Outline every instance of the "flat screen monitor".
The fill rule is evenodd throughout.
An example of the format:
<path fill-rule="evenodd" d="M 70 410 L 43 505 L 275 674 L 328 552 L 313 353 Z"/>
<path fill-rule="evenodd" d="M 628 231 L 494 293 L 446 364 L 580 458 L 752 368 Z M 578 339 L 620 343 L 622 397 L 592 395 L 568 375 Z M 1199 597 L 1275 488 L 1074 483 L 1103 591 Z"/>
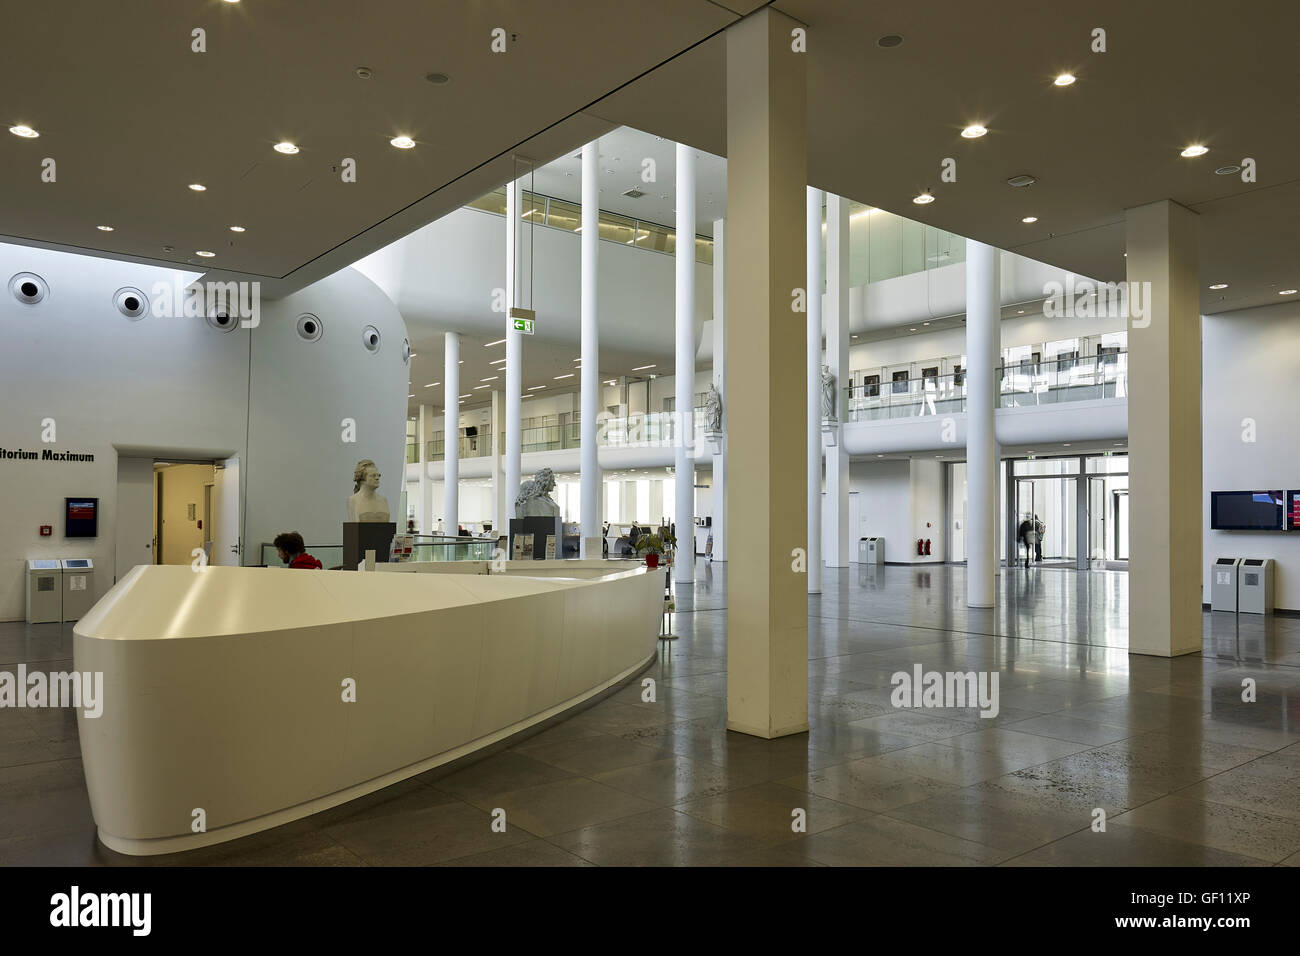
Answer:
<path fill-rule="evenodd" d="M 1281 490 L 1253 490 L 1249 491 L 1212 492 L 1210 523 L 1213 530 L 1260 531 L 1285 531 L 1285 493 Z"/>
<path fill-rule="evenodd" d="M 97 524 L 98 498 L 65 498 L 65 537 L 72 538 L 84 537 L 89 538 L 97 537 Z"/>
<path fill-rule="evenodd" d="M 1290 531 L 1300 531 L 1300 490 L 1289 490 L 1287 493 L 1288 510 L 1289 522 L 1288 526 Z"/>

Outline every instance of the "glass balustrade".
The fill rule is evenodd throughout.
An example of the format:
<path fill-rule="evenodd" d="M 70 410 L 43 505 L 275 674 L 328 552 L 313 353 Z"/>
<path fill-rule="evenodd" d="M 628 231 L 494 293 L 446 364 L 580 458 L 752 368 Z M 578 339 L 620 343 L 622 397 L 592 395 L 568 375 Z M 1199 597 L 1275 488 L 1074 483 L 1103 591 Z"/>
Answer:
<path fill-rule="evenodd" d="M 1073 402 L 1127 397 L 1127 352 L 1118 352 L 1099 356 L 1020 363 L 998 367 L 998 407 L 1007 408 L 1050 405 Z M 846 387 L 847 421 L 872 421 L 952 414 L 966 411 L 966 373 L 957 373 Z"/>
<path fill-rule="evenodd" d="M 439 535 L 414 535 L 411 561 L 435 561 L 492 560 L 497 544 L 497 538 L 474 538 Z M 343 558 L 343 545 L 317 545 L 307 544 L 306 551 L 321 562 L 325 569 L 340 568 Z M 261 565 L 267 567 L 283 567 L 274 544 L 264 542 L 261 546 Z M 378 560 L 386 560 L 387 555 L 378 555 Z"/>

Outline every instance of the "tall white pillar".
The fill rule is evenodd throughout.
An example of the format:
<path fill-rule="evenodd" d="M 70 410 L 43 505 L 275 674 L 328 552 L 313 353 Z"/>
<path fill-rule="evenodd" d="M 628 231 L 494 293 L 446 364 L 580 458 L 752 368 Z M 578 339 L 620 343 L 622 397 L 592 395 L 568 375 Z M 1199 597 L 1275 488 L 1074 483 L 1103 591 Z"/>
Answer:
<path fill-rule="evenodd" d="M 807 584 L 809 593 L 821 593 L 822 474 L 821 467 L 822 451 L 821 420 L 822 310 L 822 213 L 823 191 L 807 186 L 806 193 L 806 332 L 807 484 L 808 563 Z"/>
<path fill-rule="evenodd" d="M 459 367 L 460 337 L 459 333 L 449 331 L 444 334 L 444 414 L 443 418 L 444 452 L 444 533 L 451 535 L 457 534 L 459 517 L 458 498 L 459 464 Z"/>
<path fill-rule="evenodd" d="M 725 280 L 725 219 L 718 219 L 713 222 L 713 364 L 712 381 L 719 394 L 724 397 L 727 393 L 726 376 L 726 309 Z M 722 425 L 718 452 L 713 455 L 712 492 L 712 532 L 713 538 L 712 561 L 724 563 L 727 559 L 727 431 L 726 426 L 728 410 L 725 400 L 722 406 Z"/>
<path fill-rule="evenodd" d="M 431 487 L 428 473 L 427 450 L 428 425 L 431 418 L 430 409 L 426 404 L 419 404 L 417 412 L 417 423 L 416 433 L 418 478 L 417 483 L 418 503 L 416 509 L 416 531 L 426 533 L 433 525 L 430 503 L 431 499 Z M 404 523 L 399 530 L 405 531 Z"/>
<path fill-rule="evenodd" d="M 843 428 L 848 408 L 849 356 L 849 200 L 828 193 L 826 209 L 826 307 L 825 312 L 826 362 L 831 368 L 836 384 L 837 444 L 825 448 L 825 480 L 826 538 L 821 544 L 826 567 L 848 568 L 851 548 L 849 521 L 849 456 L 843 442 Z"/>
<path fill-rule="evenodd" d="M 503 391 L 498 388 L 491 391 L 492 453 L 492 516 L 494 533 L 498 536 L 507 535 L 506 549 L 508 557 L 512 549 L 508 538 L 507 501 L 513 502 L 515 492 L 511 492 L 507 486 L 505 475 L 505 440 L 506 404 Z"/>
<path fill-rule="evenodd" d="M 1171 657 L 1202 650 L 1203 497 L 1202 362 L 1197 214 L 1178 204 L 1164 200 L 1126 210 L 1126 235 L 1128 299 L 1130 495 L 1133 502 L 1129 522 L 1130 564 L 1129 653 Z"/>
<path fill-rule="evenodd" d="M 807 543 L 807 472 L 790 464 L 790 456 L 806 446 L 807 417 L 800 403 L 789 398 L 804 391 L 806 368 L 796 360 L 804 344 L 796 313 L 792 315 L 790 290 L 807 285 L 799 226 L 806 220 L 807 91 L 806 54 L 792 50 L 791 37 L 799 23 L 767 5 L 726 29 L 728 226 L 726 256 L 727 308 L 741 318 L 727 338 L 728 366 L 740 372 L 727 378 L 729 464 L 740 479 L 729 483 L 729 511 L 739 519 L 729 531 L 727 642 L 727 728 L 768 739 L 808 731 L 808 592 L 796 555 Z"/>
<path fill-rule="evenodd" d="M 599 467 L 597 443 L 597 422 L 600 394 L 597 291 L 599 222 L 599 187 L 598 142 L 592 141 L 582 148 L 581 217 L 582 221 L 581 252 L 581 395 L 580 454 L 581 465 L 580 504 L 580 557 L 595 559 L 601 558 L 601 528 L 599 504 L 602 475 Z"/>
<path fill-rule="evenodd" d="M 967 603 L 969 607 L 990 608 L 995 605 L 997 552 L 999 476 L 994 424 L 997 389 L 996 369 L 1000 353 L 1000 263 L 998 250 L 987 244 L 966 240 L 966 345 L 968 369 L 966 373 L 967 393 Z"/>
<path fill-rule="evenodd" d="M 695 358 L 694 339 L 695 287 L 695 157 L 692 147 L 676 144 L 676 222 L 675 269 L 676 281 L 675 314 L 676 343 L 675 354 L 675 520 L 678 543 L 673 572 L 675 582 L 691 583 L 694 579 L 694 401 Z"/>
<path fill-rule="evenodd" d="M 517 277 L 522 199 L 522 179 L 508 183 L 506 221 L 507 234 L 506 253 L 506 355 L 505 400 L 504 509 L 499 533 L 509 535 L 509 519 L 514 518 L 514 501 L 521 483 L 521 382 L 522 342 L 521 333 L 514 331 L 510 310 L 520 303 Z M 514 549 L 506 547 L 508 558 Z"/>

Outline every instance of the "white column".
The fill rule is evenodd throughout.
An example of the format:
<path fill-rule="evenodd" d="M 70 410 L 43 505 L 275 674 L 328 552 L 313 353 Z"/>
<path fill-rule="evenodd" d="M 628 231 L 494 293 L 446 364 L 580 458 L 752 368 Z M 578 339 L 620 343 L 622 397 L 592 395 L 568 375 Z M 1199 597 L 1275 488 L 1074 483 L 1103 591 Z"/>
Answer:
<path fill-rule="evenodd" d="M 849 200 L 828 193 L 826 211 L 826 308 L 825 312 L 826 362 L 832 369 L 837 389 L 836 406 L 838 423 L 836 444 L 825 448 L 826 516 L 826 540 L 821 544 L 826 567 L 848 568 L 850 559 L 849 494 L 849 456 L 843 442 L 843 427 L 848 409 L 849 349 Z"/>
<path fill-rule="evenodd" d="M 451 535 L 456 535 L 459 519 L 458 496 L 459 466 L 459 368 L 460 334 L 455 332 L 445 332 L 444 337 L 444 409 L 443 424 L 444 446 L 444 533 Z"/>
<path fill-rule="evenodd" d="M 807 284 L 799 226 L 804 223 L 807 175 L 806 54 L 792 50 L 791 34 L 800 24 L 768 5 L 732 25 L 726 30 L 728 198 L 727 305 L 740 319 L 727 338 L 728 365 L 739 373 L 728 377 L 728 455 L 738 479 L 729 486 L 730 511 L 739 519 L 729 533 L 727 640 L 727 728 L 769 739 L 808 731 L 808 590 L 795 557 L 807 538 L 807 471 L 789 463 L 806 445 L 807 417 L 797 400 L 807 369 L 796 360 L 804 343 L 789 291 Z"/>
<path fill-rule="evenodd" d="M 676 144 L 676 228 L 675 261 L 676 285 L 675 308 L 676 343 L 675 356 L 675 520 L 678 545 L 674 563 L 674 581 L 688 583 L 694 580 L 694 411 L 695 352 L 694 347 L 695 280 L 695 156 L 692 147 Z"/>
<path fill-rule="evenodd" d="M 581 330 L 581 454 L 580 557 L 598 559 L 602 555 L 600 538 L 601 526 L 599 505 L 602 476 L 599 466 L 597 443 L 597 421 L 600 396 L 597 291 L 599 221 L 599 187 L 598 142 L 593 141 L 582 148 L 582 176 L 581 293 L 580 308 Z"/>
<path fill-rule="evenodd" d="M 506 405 L 503 392 L 498 388 L 491 391 L 492 404 L 491 408 L 492 436 L 492 493 L 493 497 L 492 516 L 494 533 L 498 536 L 507 535 L 506 545 L 507 557 L 512 550 L 511 543 L 508 539 L 507 498 L 512 503 L 514 495 L 506 486 L 504 470 L 504 443 Z"/>
<path fill-rule="evenodd" d="M 1202 355 L 1197 214 L 1168 199 L 1126 210 L 1128 305 L 1129 390 L 1128 409 L 1131 512 L 1129 522 L 1129 653 L 1169 657 L 1198 652 L 1202 649 L 1203 497 Z"/>
<path fill-rule="evenodd" d="M 822 326 L 822 211 L 823 191 L 807 186 L 806 195 L 806 287 L 807 445 L 807 519 L 808 556 L 807 584 L 809 593 L 821 593 L 822 470 L 821 403 Z"/>
<path fill-rule="evenodd" d="M 969 607 L 992 608 L 995 602 L 999 478 L 994 426 L 994 411 L 997 399 L 996 369 L 1000 353 L 1000 266 L 998 249 L 982 243 L 966 240 L 966 297 L 967 301 L 966 344 L 968 367 L 966 375 L 967 391 L 967 603 Z"/>
<path fill-rule="evenodd" d="M 430 409 L 426 404 L 419 404 L 417 412 L 417 426 L 416 430 L 418 479 L 417 484 L 418 503 L 416 510 L 416 532 L 425 532 L 432 527 L 431 503 L 431 491 L 428 473 L 427 450 L 427 430 L 430 417 Z M 405 523 L 398 531 L 405 531 Z"/>
<path fill-rule="evenodd" d="M 508 520 L 514 517 L 514 501 L 521 483 L 521 376 L 522 344 L 521 333 L 514 332 L 509 310 L 518 304 L 519 294 L 516 277 L 522 196 L 522 180 L 517 180 L 507 185 L 506 304 L 507 311 L 506 326 L 505 424 L 504 485 L 504 509 L 499 533 L 509 534 Z M 507 556 L 513 553 L 513 548 L 507 547 Z"/>
<path fill-rule="evenodd" d="M 719 394 L 724 397 L 727 393 L 726 378 L 726 307 L 725 284 L 725 219 L 718 219 L 713 222 L 713 367 L 712 380 Z M 719 445 L 720 451 L 713 456 L 712 497 L 713 504 L 712 527 L 713 540 L 712 559 L 716 562 L 725 562 L 727 558 L 727 448 L 726 427 L 728 408 L 724 399 L 722 409 L 722 433 Z"/>

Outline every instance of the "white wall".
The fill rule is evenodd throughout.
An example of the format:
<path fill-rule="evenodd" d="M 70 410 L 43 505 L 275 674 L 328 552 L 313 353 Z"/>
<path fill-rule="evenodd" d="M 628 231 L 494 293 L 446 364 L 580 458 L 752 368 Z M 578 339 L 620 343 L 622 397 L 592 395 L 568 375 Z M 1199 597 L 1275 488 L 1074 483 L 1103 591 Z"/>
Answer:
<path fill-rule="evenodd" d="M 885 560 L 889 563 L 910 563 L 916 559 L 912 545 L 911 470 L 909 460 L 886 460 L 872 461 L 850 461 L 850 491 L 859 493 L 861 530 L 851 529 L 851 558 L 857 560 L 857 539 L 864 536 L 885 537 Z"/>
<path fill-rule="evenodd" d="M 201 318 L 123 317 L 112 304 L 115 290 L 132 285 L 151 295 L 155 283 L 187 282 L 197 277 L 190 273 L 0 243 L 0 326 L 7 347 L 0 349 L 0 381 L 4 381 L 6 414 L 0 418 L 0 448 L 93 454 L 92 463 L 0 458 L 0 479 L 10 491 L 10 502 L 0 507 L 0 620 L 24 617 L 24 561 L 30 557 L 91 557 L 95 564 L 97 597 L 112 586 L 116 569 L 118 456 L 180 458 L 240 457 L 246 504 L 244 515 L 245 563 L 257 563 L 257 545 L 289 527 L 323 543 L 339 542 L 356 458 L 373 457 L 385 474 L 391 506 L 397 507 L 408 377 L 400 356 L 405 329 L 400 315 L 377 287 L 348 269 L 283 300 L 262 303 L 261 324 L 255 330 L 216 331 Z M 64 497 L 99 497 L 101 501 L 97 539 L 63 538 Z M 9 278 L 20 270 L 38 273 L 51 288 L 45 300 L 34 306 L 19 303 L 6 291 Z M 317 344 L 299 341 L 292 325 L 300 311 L 315 311 L 325 322 L 325 335 Z M 371 322 L 385 335 L 380 355 L 371 357 L 361 345 L 361 328 Z M 360 431 L 357 445 L 341 443 L 341 418 L 356 417 Z M 56 442 L 42 443 L 43 419 L 55 419 Z M 151 528 L 144 526 L 138 560 L 146 561 Z M 53 525 L 53 537 L 39 537 L 41 524 Z"/>
<path fill-rule="evenodd" d="M 1295 421 L 1300 399 L 1300 302 L 1202 317 L 1203 387 L 1202 398 L 1204 481 L 1203 528 L 1204 603 L 1209 601 L 1209 565 L 1220 556 L 1267 558 L 1275 559 L 1275 605 L 1279 608 L 1300 610 L 1300 534 L 1209 531 L 1210 492 L 1255 489 L 1300 489 L 1300 432 Z M 1255 442 L 1243 441 L 1246 418 L 1254 421 Z M 1145 506 L 1134 500 L 1133 508 Z"/>

